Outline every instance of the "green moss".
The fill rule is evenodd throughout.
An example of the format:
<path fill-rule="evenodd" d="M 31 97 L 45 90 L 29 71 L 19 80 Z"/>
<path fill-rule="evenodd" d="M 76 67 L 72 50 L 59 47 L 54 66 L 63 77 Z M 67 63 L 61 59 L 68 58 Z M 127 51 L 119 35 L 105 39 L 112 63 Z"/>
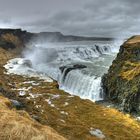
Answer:
<path fill-rule="evenodd" d="M 133 63 L 129 61 L 126 61 L 124 66 L 122 67 L 120 75 L 122 78 L 127 80 L 131 80 L 137 76 L 139 76 L 140 74 L 140 63 L 139 62 L 135 63 L 133 61 Z"/>
<path fill-rule="evenodd" d="M 140 37 L 139 36 L 136 40 L 135 37 L 126 42 L 121 46 L 120 51 L 117 56 L 112 65 L 109 69 L 108 73 L 103 78 L 103 87 L 110 100 L 114 101 L 120 104 L 125 100 L 125 102 L 123 108 L 128 112 L 140 112 L 139 106 L 140 102 L 139 104 L 140 84 L 140 54 L 140 43 L 138 39 L 140 39 Z M 135 39 L 134 43 L 133 40 L 133 39 Z M 136 41 L 137 39 L 138 43 Z"/>

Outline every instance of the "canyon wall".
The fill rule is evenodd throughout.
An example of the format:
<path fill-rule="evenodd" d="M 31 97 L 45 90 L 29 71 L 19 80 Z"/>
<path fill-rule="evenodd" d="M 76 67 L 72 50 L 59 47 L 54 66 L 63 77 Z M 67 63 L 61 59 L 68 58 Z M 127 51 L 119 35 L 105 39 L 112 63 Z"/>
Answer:
<path fill-rule="evenodd" d="M 104 75 L 103 79 L 102 80 L 103 84 L 103 88 L 106 95 L 106 98 L 118 104 L 124 111 L 129 112 L 135 112 L 139 113 L 140 111 L 140 36 L 134 36 L 129 39 L 122 45 L 121 44 L 119 52 L 116 58 L 113 62 L 109 69 L 108 73 Z"/>

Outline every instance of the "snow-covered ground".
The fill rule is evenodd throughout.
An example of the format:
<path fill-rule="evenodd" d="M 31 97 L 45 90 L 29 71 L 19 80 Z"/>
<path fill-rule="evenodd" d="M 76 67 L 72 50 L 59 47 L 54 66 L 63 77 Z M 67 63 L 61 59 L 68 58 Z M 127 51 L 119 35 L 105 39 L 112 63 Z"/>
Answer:
<path fill-rule="evenodd" d="M 21 75 L 29 77 L 37 77 L 41 79 L 43 79 L 47 82 L 53 82 L 53 80 L 44 73 L 39 72 L 33 69 L 32 66 L 31 61 L 27 59 L 23 58 L 16 58 L 9 60 L 6 65 L 3 66 L 6 68 L 7 72 L 7 74 L 14 74 Z"/>

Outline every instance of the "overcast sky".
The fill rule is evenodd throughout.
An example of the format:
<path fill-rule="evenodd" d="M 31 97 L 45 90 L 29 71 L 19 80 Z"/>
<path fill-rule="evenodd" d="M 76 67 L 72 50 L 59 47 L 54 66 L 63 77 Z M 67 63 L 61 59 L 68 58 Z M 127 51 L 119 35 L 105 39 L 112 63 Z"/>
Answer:
<path fill-rule="evenodd" d="M 65 34 L 81 35 L 92 36 L 103 36 L 107 37 L 108 36 L 112 37 L 125 36 L 130 36 L 134 34 L 140 34 L 140 0 L 0 0 L 0 28 L 5 28 L 9 27 L 14 28 L 22 28 L 32 32 L 49 31 L 59 31 Z"/>

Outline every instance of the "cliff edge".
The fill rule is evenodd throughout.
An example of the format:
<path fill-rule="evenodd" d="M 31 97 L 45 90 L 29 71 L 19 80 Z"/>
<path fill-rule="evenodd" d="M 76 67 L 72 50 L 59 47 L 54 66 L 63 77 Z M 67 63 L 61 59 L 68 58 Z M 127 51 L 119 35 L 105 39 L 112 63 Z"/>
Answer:
<path fill-rule="evenodd" d="M 123 111 L 130 112 L 130 113 L 135 112 L 140 113 L 140 36 L 133 36 L 125 42 L 124 43 L 124 44 L 120 46 L 120 49 L 118 54 L 116 58 L 113 62 L 109 69 L 108 73 L 104 75 L 102 80 L 103 84 L 103 88 L 106 95 L 106 98 L 118 104 L 122 107 Z"/>

